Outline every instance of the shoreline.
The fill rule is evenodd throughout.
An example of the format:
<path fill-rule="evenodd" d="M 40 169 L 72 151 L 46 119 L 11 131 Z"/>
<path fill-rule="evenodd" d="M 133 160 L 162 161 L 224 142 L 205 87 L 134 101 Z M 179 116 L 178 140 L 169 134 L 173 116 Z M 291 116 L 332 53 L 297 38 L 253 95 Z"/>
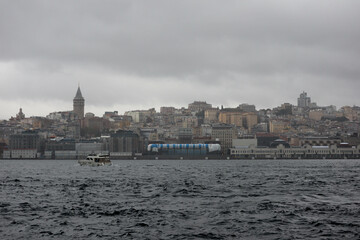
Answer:
<path fill-rule="evenodd" d="M 173 161 L 182 160 L 193 160 L 197 161 L 216 160 L 251 160 L 255 161 L 260 160 L 360 160 L 360 157 L 356 156 L 352 157 L 317 157 L 309 158 L 311 157 L 303 158 L 287 158 L 283 157 L 269 158 L 237 158 L 228 156 L 224 157 L 193 157 L 179 156 L 173 157 L 175 156 L 169 156 L 145 157 L 141 157 L 137 156 L 137 157 L 112 158 L 110 159 L 112 160 L 131 160 L 135 161 L 140 160 L 169 160 Z M 51 158 L 1 158 L 0 161 L 2 160 L 6 161 L 7 160 L 47 160 L 60 161 L 64 161 L 71 160 L 69 161 L 80 160 L 84 158 L 63 158 L 59 159 Z"/>

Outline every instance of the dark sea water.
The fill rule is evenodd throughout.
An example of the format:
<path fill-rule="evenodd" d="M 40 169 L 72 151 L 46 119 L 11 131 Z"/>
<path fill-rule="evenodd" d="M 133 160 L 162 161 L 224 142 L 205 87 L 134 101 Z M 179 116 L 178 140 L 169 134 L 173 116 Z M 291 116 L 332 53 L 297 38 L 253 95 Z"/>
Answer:
<path fill-rule="evenodd" d="M 165 160 L 151 161 L 113 161 L 113 166 L 97 167 L 80 167 L 76 161 L 24 160 L 0 161 L 0 239 L 193 239 L 360 239 L 360 160 L 257 160 L 239 161 L 229 160 L 169 161 Z"/>

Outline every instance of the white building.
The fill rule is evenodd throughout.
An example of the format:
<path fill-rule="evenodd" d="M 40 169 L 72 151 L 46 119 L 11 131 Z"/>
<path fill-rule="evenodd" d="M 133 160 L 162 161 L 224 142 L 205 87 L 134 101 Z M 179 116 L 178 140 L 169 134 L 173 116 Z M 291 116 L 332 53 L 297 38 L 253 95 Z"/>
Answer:
<path fill-rule="evenodd" d="M 14 150 L 5 150 L 3 153 L 3 158 L 6 159 L 11 159 L 9 158 L 16 159 L 35 159 L 39 157 L 39 154 L 37 153 L 37 149 L 16 149 Z"/>
<path fill-rule="evenodd" d="M 293 158 L 298 159 L 308 159 L 337 158 L 360 158 L 360 144 L 356 147 L 337 147 L 336 145 L 328 146 L 312 146 L 308 145 L 304 147 L 293 147 L 287 148 L 281 144 L 275 148 L 261 147 L 250 146 L 246 147 L 246 146 L 235 148 L 230 148 L 230 153 L 232 158 L 246 159 L 246 158 L 261 159 L 274 159 L 276 158 L 289 159 Z"/>

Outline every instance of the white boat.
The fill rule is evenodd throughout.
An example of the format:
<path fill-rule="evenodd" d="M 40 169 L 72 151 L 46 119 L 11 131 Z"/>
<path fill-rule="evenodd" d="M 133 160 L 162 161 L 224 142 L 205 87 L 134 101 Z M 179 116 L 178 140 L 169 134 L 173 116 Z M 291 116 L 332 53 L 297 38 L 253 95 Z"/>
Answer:
<path fill-rule="evenodd" d="M 86 159 L 84 159 L 78 160 L 78 163 L 82 166 L 98 166 L 111 165 L 110 156 L 106 154 L 89 154 Z"/>

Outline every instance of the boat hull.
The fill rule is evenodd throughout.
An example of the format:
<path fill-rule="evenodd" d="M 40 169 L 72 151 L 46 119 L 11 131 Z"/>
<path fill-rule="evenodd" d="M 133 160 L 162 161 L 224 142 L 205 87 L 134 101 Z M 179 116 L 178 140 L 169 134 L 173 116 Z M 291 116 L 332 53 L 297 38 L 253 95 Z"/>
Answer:
<path fill-rule="evenodd" d="M 110 165 L 108 166 L 112 165 L 110 161 L 108 162 L 96 162 L 89 160 L 78 160 L 78 163 L 82 166 L 101 166 Z"/>

